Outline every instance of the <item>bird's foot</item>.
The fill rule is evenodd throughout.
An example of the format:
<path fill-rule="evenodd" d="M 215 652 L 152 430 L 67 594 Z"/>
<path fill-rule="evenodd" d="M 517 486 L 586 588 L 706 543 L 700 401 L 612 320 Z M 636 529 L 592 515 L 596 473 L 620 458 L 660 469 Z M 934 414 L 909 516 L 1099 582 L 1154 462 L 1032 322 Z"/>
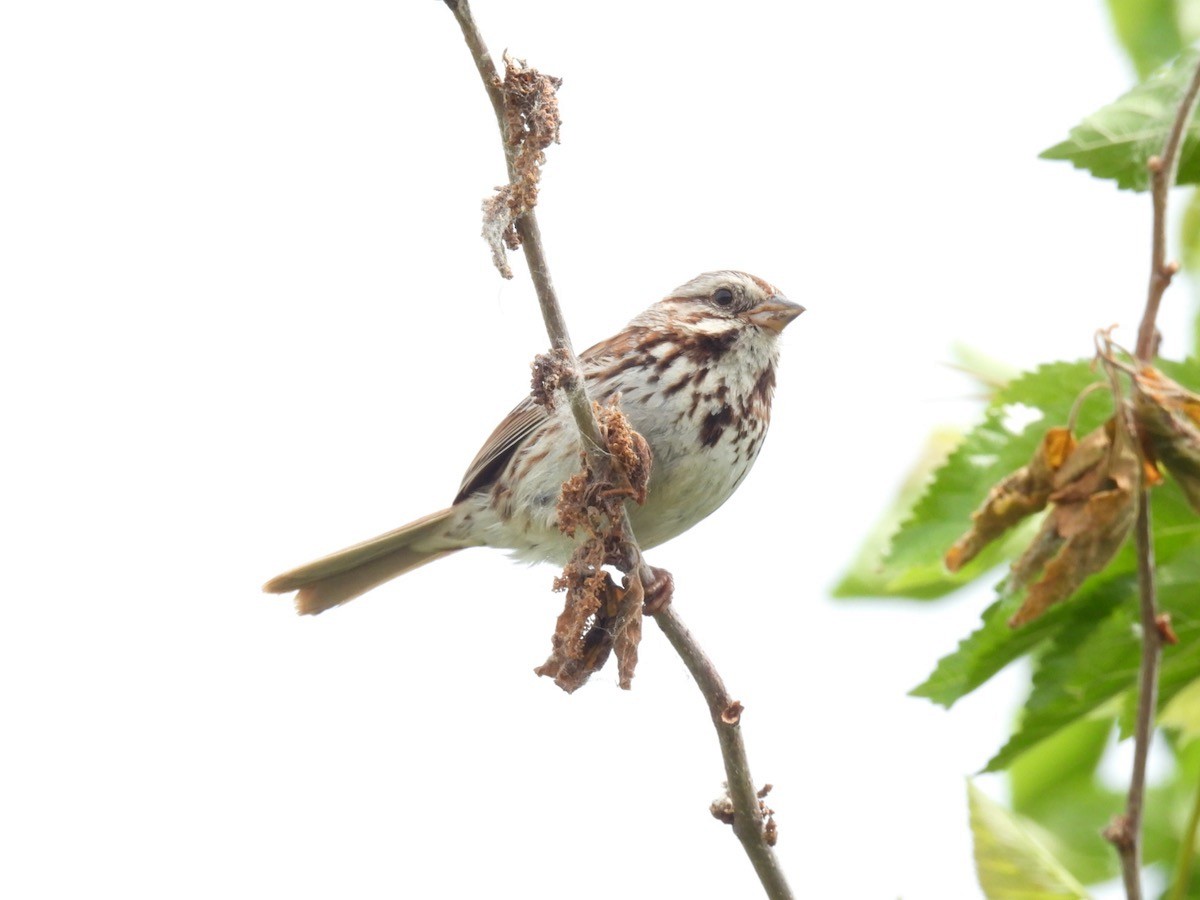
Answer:
<path fill-rule="evenodd" d="M 648 566 L 651 576 L 650 581 L 643 584 L 644 598 L 644 613 L 648 615 L 654 615 L 660 612 L 670 604 L 673 596 L 674 586 L 673 577 L 666 569 Z"/>

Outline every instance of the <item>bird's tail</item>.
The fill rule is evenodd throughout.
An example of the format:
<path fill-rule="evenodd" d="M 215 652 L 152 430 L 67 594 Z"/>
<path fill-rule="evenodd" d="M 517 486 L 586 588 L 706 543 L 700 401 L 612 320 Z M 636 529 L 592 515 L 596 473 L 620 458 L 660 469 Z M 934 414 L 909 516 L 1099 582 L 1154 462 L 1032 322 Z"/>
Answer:
<path fill-rule="evenodd" d="M 431 541 L 444 527 L 453 510 L 447 509 L 422 518 L 400 528 L 334 553 L 271 579 L 263 588 L 268 593 L 286 593 L 298 590 L 295 602 L 299 614 L 317 614 L 350 600 L 387 581 L 455 551 L 458 547 L 442 547 L 435 549 L 414 549 L 416 544 L 437 546 L 437 541 Z"/>

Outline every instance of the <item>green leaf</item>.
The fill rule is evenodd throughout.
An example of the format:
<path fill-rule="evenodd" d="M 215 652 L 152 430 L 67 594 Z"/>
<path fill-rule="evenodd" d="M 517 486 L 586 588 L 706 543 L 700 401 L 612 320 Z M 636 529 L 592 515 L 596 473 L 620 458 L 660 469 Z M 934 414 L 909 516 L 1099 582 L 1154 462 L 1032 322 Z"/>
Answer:
<path fill-rule="evenodd" d="M 1069 611 L 1037 660 L 1032 689 L 1018 730 L 986 766 L 987 772 L 1004 768 L 1025 750 L 1122 694 L 1135 691 L 1141 655 L 1140 619 L 1137 595 L 1136 561 L 1129 543 L 1105 572 L 1089 580 L 1077 595 L 1062 606 Z M 1166 702 L 1200 673 L 1200 520 L 1190 513 L 1187 523 L 1172 519 L 1171 512 L 1178 513 L 1180 490 L 1170 482 L 1155 490 L 1153 510 L 1156 527 L 1157 583 L 1159 608 L 1170 613 L 1180 644 L 1164 648 L 1159 686 L 1160 702 Z"/>
<path fill-rule="evenodd" d="M 1132 685 L 1137 672 L 1140 642 L 1133 626 L 1136 619 L 1136 579 L 1128 576 L 1109 580 L 1089 594 L 1102 599 L 1100 615 L 1075 615 L 1056 634 L 1039 660 L 1033 676 L 1033 689 L 1025 705 L 1019 727 L 1004 746 L 986 765 L 985 771 L 997 771 L 1004 768 L 1026 749 L 1095 709 Z M 1078 611 L 1080 596 L 1070 601 Z"/>
<path fill-rule="evenodd" d="M 910 693 L 948 707 L 992 677 L 1013 660 L 1055 638 L 1037 669 L 1047 690 L 1054 684 L 1067 694 L 1053 704 L 1049 695 L 1035 693 L 1030 702 L 1048 704 L 1045 719 L 1027 719 L 1025 725 L 1044 737 L 1119 693 L 1124 686 L 1113 681 L 1118 676 L 1128 682 L 1126 668 L 1117 673 L 1102 671 L 1116 661 L 1115 647 L 1126 647 L 1136 608 L 1132 598 L 1136 558 L 1129 543 L 1105 570 L 1089 579 L 1071 600 L 1050 609 L 1042 618 L 1014 631 L 1006 622 L 1020 604 L 1022 596 L 1004 596 L 984 612 L 982 625 L 939 663 L 929 678 Z M 1168 591 L 1161 606 L 1176 617 L 1176 627 L 1189 628 L 1189 590 L 1200 596 L 1200 571 L 1193 571 L 1193 560 L 1200 560 L 1200 523 L 1177 485 L 1170 481 L 1152 492 L 1156 554 L 1160 569 L 1160 587 Z M 997 406 L 1015 398 L 1046 411 L 1045 420 L 1027 434 L 1009 438 L 1026 452 L 1046 425 L 1066 422 L 1070 407 L 1065 397 L 1073 397 L 1090 381 L 1086 364 L 1049 365 L 1019 380 L 997 398 Z M 1160 697 L 1165 701 L 1192 678 L 1200 650 L 1182 644 L 1165 653 Z M 1093 683 L 1085 671 L 1068 671 L 1055 657 L 1071 645 L 1091 640 L 1102 641 L 1099 650 L 1110 655 L 1095 661 L 1103 677 Z M 1183 363 L 1159 362 L 1165 374 L 1186 385 L 1200 383 L 1200 364 L 1193 359 Z M 1080 411 L 1080 433 L 1094 426 L 1108 411 L 1108 402 L 1088 400 Z M 1109 642 L 1091 632 L 1110 620 L 1117 605 L 1125 601 L 1129 606 L 1124 624 L 1110 625 Z M 1060 379 L 1063 394 L 1049 393 L 1045 379 Z M 991 410 L 980 430 L 994 428 L 995 410 Z M 1166 601 L 1173 597 L 1182 597 L 1179 610 Z M 941 472 L 929 492 L 940 490 Z M 1075 693 L 1074 681 L 1088 682 Z M 1024 736 L 1020 747 L 1035 743 Z M 976 434 L 972 432 L 963 445 L 968 446 Z M 942 472 L 956 464 L 953 456 Z M 982 495 L 986 481 L 975 488 Z M 1098 649 L 1087 642 L 1090 653 Z"/>
<path fill-rule="evenodd" d="M 1180 31 L 1177 19 L 1174 0 L 1108 0 L 1108 6 L 1117 36 L 1133 63 L 1139 78 L 1143 79 L 1161 65 L 1181 52 L 1186 43 Z"/>
<path fill-rule="evenodd" d="M 1034 822 L 1046 832 L 1045 844 L 1063 864 L 1084 883 L 1095 883 L 1116 876 L 1119 871 L 1118 860 L 1110 844 L 1101 837 L 1100 831 L 1125 804 L 1125 793 L 1105 787 L 1095 776 L 1113 730 L 1110 717 L 1082 720 L 1060 731 L 1016 760 L 1009 770 L 1013 811 Z"/>
<path fill-rule="evenodd" d="M 885 562 L 895 532 L 899 524 L 910 516 L 914 505 L 921 495 L 932 472 L 942 465 L 961 437 L 959 432 L 940 428 L 931 434 L 916 463 L 906 477 L 894 501 L 868 535 L 857 556 L 833 591 L 833 596 L 839 598 L 895 595 L 892 585 L 900 579 L 901 573 Z M 918 572 L 911 570 L 902 574 L 909 590 L 906 596 L 922 599 L 939 596 L 946 591 L 940 589 L 945 582 L 953 581 L 955 586 L 971 576 L 956 577 L 945 571 L 939 560 Z M 931 592 L 926 594 L 917 584 L 931 586 Z"/>
<path fill-rule="evenodd" d="M 1077 721 L 1021 756 L 1009 769 L 1013 811 L 1035 825 L 1047 849 L 1081 881 L 1088 885 L 1114 877 L 1118 871 L 1117 859 L 1112 848 L 1099 833 L 1126 804 L 1125 791 L 1108 787 L 1099 770 L 1110 763 L 1112 726 L 1110 716 L 1102 715 Z M 1177 742 L 1167 742 L 1166 750 L 1176 762 L 1163 780 L 1149 788 L 1144 809 L 1144 861 L 1148 864 L 1174 861 L 1178 855 L 1181 832 L 1196 785 L 1197 745 L 1180 750 Z"/>
<path fill-rule="evenodd" d="M 1085 889 L 1054 857 L 1022 819 L 993 801 L 968 781 L 968 797 L 977 875 L 982 889 L 988 900 L 1050 900 L 1054 898 L 1088 898 Z"/>
<path fill-rule="evenodd" d="M 1200 354 L 1200 309 L 1197 310 L 1193 319 L 1192 350 L 1193 354 Z"/>
<path fill-rule="evenodd" d="M 1061 628 L 1064 619 L 1081 618 L 1086 621 L 1107 615 L 1114 600 L 1101 592 L 1052 607 L 1040 618 L 1018 629 L 1012 628 L 1006 623 L 1023 601 L 1023 594 L 1005 597 L 992 604 L 983 614 L 983 625 L 960 643 L 956 650 L 941 659 L 934 671 L 924 682 L 911 690 L 909 695 L 926 698 L 948 708 L 981 685 L 1011 662 L 1034 649 Z"/>
<path fill-rule="evenodd" d="M 996 392 L 1002 390 L 1021 374 L 1020 370 L 1005 362 L 982 352 L 966 344 L 956 343 L 950 348 L 953 359 L 951 367 L 969 376 L 986 391 L 986 398 L 990 401 Z"/>
<path fill-rule="evenodd" d="M 1184 208 L 1180 229 L 1180 261 L 1185 269 L 1194 274 L 1200 266 L 1200 192 L 1193 190 L 1190 195 Z"/>
<path fill-rule="evenodd" d="M 1160 726 L 1174 731 L 1182 742 L 1190 742 L 1200 735 L 1200 679 L 1194 679 L 1179 689 L 1171 700 L 1164 705 L 1159 717 Z"/>
<path fill-rule="evenodd" d="M 1188 50 L 1115 101 L 1090 115 L 1070 131 L 1068 139 L 1043 151 L 1040 158 L 1069 161 L 1078 168 L 1087 169 L 1095 177 L 1115 180 L 1121 189 L 1147 190 L 1149 183 L 1148 160 L 1161 152 L 1186 86 L 1200 60 L 1200 51 Z M 1194 120 L 1188 127 L 1180 153 L 1176 184 L 1192 184 L 1200 182 L 1200 135 Z"/>
<path fill-rule="evenodd" d="M 1098 379 L 1087 362 L 1053 363 L 1024 374 L 997 392 L 989 404 L 983 422 L 974 428 L 948 457 L 891 541 L 889 550 L 873 570 L 874 581 L 859 580 L 878 595 L 924 598 L 942 595 L 979 576 L 1014 553 L 1018 540 L 1010 539 L 991 546 L 961 572 L 951 576 L 942 563 L 943 554 L 969 526 L 971 513 L 980 505 L 990 486 L 1029 461 L 1048 424 L 1065 422 L 1080 391 Z M 1111 414 L 1110 405 L 1100 400 L 1083 404 L 1080 416 L 1080 432 L 1090 431 Z M 1032 409 L 1043 413 L 1043 420 L 1014 424 L 1016 413 Z M 853 592 L 845 582 L 838 589 L 843 596 Z"/>

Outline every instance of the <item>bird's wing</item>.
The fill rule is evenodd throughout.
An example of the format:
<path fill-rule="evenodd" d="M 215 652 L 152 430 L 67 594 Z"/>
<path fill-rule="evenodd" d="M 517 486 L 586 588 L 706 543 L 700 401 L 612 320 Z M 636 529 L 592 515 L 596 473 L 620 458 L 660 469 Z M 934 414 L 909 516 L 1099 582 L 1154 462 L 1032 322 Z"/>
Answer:
<path fill-rule="evenodd" d="M 474 492 L 488 488 L 503 470 L 516 450 L 526 438 L 549 418 L 545 408 L 535 403 L 531 397 L 526 397 L 513 409 L 491 434 L 470 464 L 463 478 L 455 503 L 459 502 Z"/>
<path fill-rule="evenodd" d="M 502 471 L 520 445 L 549 418 L 546 409 L 533 401 L 532 397 L 526 397 L 516 406 L 491 434 L 470 464 L 460 486 L 455 503 L 475 492 L 489 488 Z M 633 339 L 629 329 L 586 349 L 579 357 L 585 378 L 590 381 L 609 362 L 626 352 Z"/>

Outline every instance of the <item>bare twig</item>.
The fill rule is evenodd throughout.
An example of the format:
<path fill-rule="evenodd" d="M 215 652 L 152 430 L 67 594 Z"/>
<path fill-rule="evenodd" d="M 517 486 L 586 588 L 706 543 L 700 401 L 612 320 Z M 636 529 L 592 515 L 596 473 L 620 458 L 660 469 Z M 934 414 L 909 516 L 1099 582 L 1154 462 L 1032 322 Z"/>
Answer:
<path fill-rule="evenodd" d="M 1178 264 L 1167 261 L 1167 201 L 1170 188 L 1175 184 L 1179 161 L 1179 153 L 1187 126 L 1190 121 L 1200 95 L 1200 66 L 1198 66 L 1182 98 L 1161 156 L 1151 158 L 1148 163 L 1151 173 L 1151 194 L 1153 210 L 1152 253 L 1151 273 L 1147 301 L 1138 333 L 1136 355 L 1141 361 L 1149 360 L 1156 351 L 1156 319 L 1163 294 L 1178 270 Z"/>
<path fill-rule="evenodd" d="M 764 820 L 758 794 L 753 786 L 740 728 L 741 704 L 731 699 L 718 672 L 677 615 L 672 605 L 667 605 L 653 617 L 685 664 L 705 698 L 720 744 L 726 772 L 728 791 L 734 807 L 733 830 L 741 842 L 768 896 L 774 900 L 793 897 L 764 830 Z"/>
<path fill-rule="evenodd" d="M 741 841 L 769 897 L 773 900 L 790 900 L 792 895 L 769 843 L 764 827 L 760 799 L 752 783 L 737 721 L 742 707 L 731 701 L 716 670 L 669 603 L 657 611 L 654 618 L 695 679 L 711 711 L 724 758 L 730 796 L 734 805 L 734 830 Z M 596 471 L 605 471 L 608 465 L 600 430 L 580 370 L 552 284 L 534 211 L 530 208 L 515 222 L 553 348 L 565 355 L 570 368 L 577 376 L 568 380 L 567 395 L 589 459 Z M 471 14 L 468 0 L 444 0 L 459 24 L 493 106 L 502 135 L 510 179 L 514 177 L 514 155 L 496 69 Z M 650 584 L 655 574 L 644 561 L 623 509 L 623 529 L 630 555 L 626 565 L 641 584 Z"/>
<path fill-rule="evenodd" d="M 1125 813 L 1116 817 L 1104 834 L 1116 847 L 1121 863 L 1123 881 L 1128 900 L 1139 900 L 1142 896 L 1140 880 L 1142 833 L 1146 766 L 1157 704 L 1158 672 L 1163 640 L 1158 625 L 1151 514 L 1144 472 L 1138 493 L 1135 531 L 1142 640 L 1142 655 L 1138 681 L 1138 704 L 1135 728 L 1135 755 Z M 1163 295 L 1179 266 L 1167 261 L 1167 204 L 1169 191 L 1175 182 L 1183 137 L 1200 95 L 1200 66 L 1197 67 L 1181 101 L 1161 155 L 1150 159 L 1153 218 L 1151 270 L 1147 300 L 1138 334 L 1136 354 L 1139 361 L 1147 362 L 1156 354 L 1158 341 L 1156 319 Z"/>
<path fill-rule="evenodd" d="M 578 374 L 580 368 L 550 275 L 535 211 L 530 208 L 516 222 L 531 277 L 553 349 L 566 355 L 570 370 Z M 501 133 L 509 179 L 516 179 L 514 143 L 511 139 L 503 94 L 495 65 L 474 20 L 467 0 L 444 0 L 458 21 L 494 110 Z M 576 377 L 565 389 L 579 431 L 585 437 L 585 448 L 595 471 L 604 471 L 607 465 L 597 422 L 582 378 Z"/>

